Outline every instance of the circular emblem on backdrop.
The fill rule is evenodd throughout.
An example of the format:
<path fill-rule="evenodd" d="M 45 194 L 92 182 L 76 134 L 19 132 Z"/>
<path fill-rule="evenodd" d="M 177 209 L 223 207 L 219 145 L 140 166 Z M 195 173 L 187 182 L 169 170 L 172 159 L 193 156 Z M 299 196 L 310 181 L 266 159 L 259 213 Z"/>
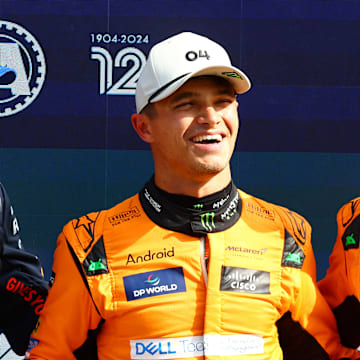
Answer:
<path fill-rule="evenodd" d="M 33 102 L 38 95 L 44 83 L 46 71 L 46 66 L 44 54 L 39 44 L 32 34 L 21 26 L 11 22 L 0 20 L 0 117 L 3 117 L 16 114 L 24 109 Z"/>

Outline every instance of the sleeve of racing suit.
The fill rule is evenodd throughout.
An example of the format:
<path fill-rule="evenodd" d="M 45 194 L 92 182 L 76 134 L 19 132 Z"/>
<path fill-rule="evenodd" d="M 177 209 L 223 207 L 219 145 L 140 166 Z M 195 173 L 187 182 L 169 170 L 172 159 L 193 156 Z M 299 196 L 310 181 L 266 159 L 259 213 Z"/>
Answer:
<path fill-rule="evenodd" d="M 344 230 L 342 223 L 341 214 L 348 211 L 346 209 L 351 204 L 349 203 L 343 206 L 338 212 L 337 217 L 337 236 L 336 241 L 329 259 L 330 266 L 324 279 L 320 280 L 318 284 L 320 290 L 332 309 L 343 303 L 346 297 L 350 294 L 349 283 L 346 271 L 346 266 L 345 253 L 342 241 L 342 237 Z"/>
<path fill-rule="evenodd" d="M 326 359 L 336 360 L 342 358 L 354 358 L 355 355 L 354 350 L 343 347 L 340 342 L 335 319 L 328 304 L 320 292 L 316 284 L 313 280 L 310 275 L 303 271 L 293 272 L 297 269 L 286 269 L 283 276 L 284 286 L 284 290 L 287 294 L 291 294 L 290 299 L 289 310 L 293 323 L 290 324 L 288 332 L 294 331 L 294 324 L 298 323 L 304 331 L 303 333 L 297 332 L 300 338 L 292 338 L 292 342 L 293 350 L 297 349 L 298 354 L 294 357 L 296 351 L 293 351 L 291 357 L 285 355 L 283 359 L 312 359 L 316 358 L 317 360 Z M 292 280 L 297 279 L 299 286 L 294 290 L 286 287 L 287 282 Z"/>
<path fill-rule="evenodd" d="M 288 267 L 284 267 L 283 272 L 284 289 L 286 294 L 291 294 L 292 290 L 286 284 L 294 278 L 298 277 L 298 282 L 297 293 L 290 296 L 291 304 L 289 312 L 285 313 L 277 323 L 280 344 L 283 350 L 284 356 L 284 360 L 329 359 L 337 359 L 344 357 L 353 356 L 353 350 L 345 348 L 341 346 L 335 319 L 331 310 L 326 301 L 321 294 L 316 283 L 316 263 L 311 240 L 311 227 L 303 217 L 286 209 L 284 212 L 287 216 L 282 216 L 285 228 L 289 229 L 288 236 L 293 239 L 297 238 L 296 243 L 300 245 L 305 257 L 302 265 L 300 269 Z M 306 349 L 306 351 L 299 351 L 299 349 Z"/>
<path fill-rule="evenodd" d="M 74 354 L 87 340 L 89 331 L 97 328 L 101 320 L 90 295 L 75 263 L 71 254 L 64 234 L 60 234 L 54 256 L 53 273 L 55 277 L 52 287 L 50 288 L 48 298 L 40 315 L 38 325 L 31 335 L 30 344 L 30 359 L 74 359 L 78 358 Z"/>
<path fill-rule="evenodd" d="M 358 280 L 360 275 L 359 262 L 360 205 L 360 198 L 356 198 L 341 207 L 337 214 L 337 236 L 336 241 L 329 259 L 329 268 L 324 279 L 320 280 L 318 284 L 320 290 L 332 309 L 336 318 L 338 328 L 341 340 L 344 345 L 353 348 L 357 348 L 360 344 L 360 332 L 354 329 L 360 322 L 360 305 L 359 300 L 360 288 L 358 285 Z"/>

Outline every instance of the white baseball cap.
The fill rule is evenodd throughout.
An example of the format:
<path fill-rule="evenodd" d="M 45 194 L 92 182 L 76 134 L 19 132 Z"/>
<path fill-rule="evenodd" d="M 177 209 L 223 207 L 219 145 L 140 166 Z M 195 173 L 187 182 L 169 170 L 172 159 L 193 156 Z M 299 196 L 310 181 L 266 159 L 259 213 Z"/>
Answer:
<path fill-rule="evenodd" d="M 147 104 L 164 99 L 173 93 L 192 77 L 204 75 L 213 75 L 222 77 L 226 79 L 233 85 L 235 92 L 239 94 L 244 93 L 250 89 L 251 85 L 250 81 L 246 75 L 239 69 L 231 65 L 231 61 L 225 49 L 215 42 L 206 37 L 190 32 L 183 32 L 154 45 L 149 53 L 147 61 L 141 73 L 137 83 L 136 92 L 136 106 L 138 114 Z"/>

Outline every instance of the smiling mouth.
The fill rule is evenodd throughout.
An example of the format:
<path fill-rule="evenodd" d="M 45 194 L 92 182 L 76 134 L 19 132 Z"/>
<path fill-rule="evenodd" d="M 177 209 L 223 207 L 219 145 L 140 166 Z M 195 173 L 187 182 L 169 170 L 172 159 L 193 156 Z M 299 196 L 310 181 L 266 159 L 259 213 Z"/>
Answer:
<path fill-rule="evenodd" d="M 222 141 L 222 136 L 219 134 L 215 134 L 213 135 L 202 135 L 193 137 L 192 140 L 195 143 L 203 144 L 207 144 L 218 143 Z"/>

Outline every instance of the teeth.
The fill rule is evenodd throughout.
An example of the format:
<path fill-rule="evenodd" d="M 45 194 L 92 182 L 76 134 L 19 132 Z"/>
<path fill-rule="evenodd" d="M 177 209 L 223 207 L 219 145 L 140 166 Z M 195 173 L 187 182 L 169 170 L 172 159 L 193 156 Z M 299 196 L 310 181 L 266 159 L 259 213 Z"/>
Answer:
<path fill-rule="evenodd" d="M 207 135 L 195 136 L 192 140 L 197 143 L 203 142 L 205 141 L 207 142 L 212 141 L 221 142 L 222 140 L 222 136 L 219 134 L 215 134 L 213 135 Z"/>

